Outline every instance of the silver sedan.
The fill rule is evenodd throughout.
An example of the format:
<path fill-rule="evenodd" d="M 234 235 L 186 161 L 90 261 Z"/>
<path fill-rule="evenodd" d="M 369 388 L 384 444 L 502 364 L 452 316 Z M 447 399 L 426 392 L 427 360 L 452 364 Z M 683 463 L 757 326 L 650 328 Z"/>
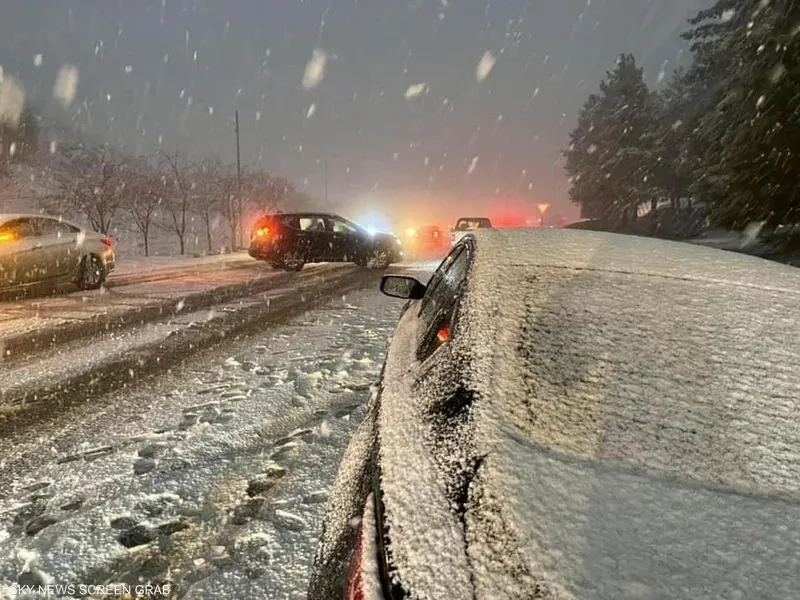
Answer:
<path fill-rule="evenodd" d="M 113 241 L 107 236 L 83 229 L 59 218 L 40 215 L 0 214 L 0 291 L 6 292 L 41 284 L 53 284 L 74 283 L 81 289 L 96 289 L 100 287 L 115 264 Z"/>

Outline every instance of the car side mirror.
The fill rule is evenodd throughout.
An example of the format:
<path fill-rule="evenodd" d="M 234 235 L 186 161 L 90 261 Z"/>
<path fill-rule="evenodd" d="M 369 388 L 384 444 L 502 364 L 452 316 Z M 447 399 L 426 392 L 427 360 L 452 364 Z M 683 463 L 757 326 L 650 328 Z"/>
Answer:
<path fill-rule="evenodd" d="M 381 278 L 380 291 L 387 296 L 404 299 L 415 300 L 423 298 L 426 291 L 426 286 L 413 277 L 397 275 L 386 275 Z"/>

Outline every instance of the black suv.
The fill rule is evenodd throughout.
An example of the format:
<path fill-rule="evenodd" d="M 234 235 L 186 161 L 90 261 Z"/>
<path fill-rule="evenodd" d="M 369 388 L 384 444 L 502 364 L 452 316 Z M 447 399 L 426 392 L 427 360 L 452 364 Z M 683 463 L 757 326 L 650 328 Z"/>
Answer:
<path fill-rule="evenodd" d="M 268 262 L 274 267 L 290 271 L 300 271 L 306 263 L 321 262 L 352 262 L 360 266 L 372 266 L 376 268 L 385 268 L 403 258 L 403 250 L 400 240 L 391 234 L 373 233 L 338 215 L 319 213 L 279 213 L 263 216 L 256 224 L 251 233 L 249 253 L 254 258 Z"/>

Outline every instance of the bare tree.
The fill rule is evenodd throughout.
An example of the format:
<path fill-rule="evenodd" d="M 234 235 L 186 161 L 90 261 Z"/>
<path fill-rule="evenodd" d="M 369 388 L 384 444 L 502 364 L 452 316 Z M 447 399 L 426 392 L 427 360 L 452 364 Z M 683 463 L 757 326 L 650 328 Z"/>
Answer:
<path fill-rule="evenodd" d="M 162 205 L 165 192 L 166 182 L 165 177 L 144 158 L 139 158 L 129 162 L 123 172 L 124 183 L 123 196 L 124 207 L 132 218 L 143 239 L 145 256 L 149 256 L 149 248 L 150 232 L 157 209 Z"/>
<path fill-rule="evenodd" d="M 204 160 L 197 167 L 195 173 L 195 183 L 196 201 L 193 207 L 205 225 L 207 248 L 210 253 L 213 249 L 212 232 L 215 219 L 221 217 L 221 210 L 229 214 L 236 187 L 236 175 L 232 168 L 217 160 Z M 235 237 L 231 239 L 235 241 Z"/>
<path fill-rule="evenodd" d="M 172 154 L 163 154 L 159 162 L 159 169 L 164 180 L 165 198 L 165 203 L 171 216 L 174 230 L 179 240 L 180 254 L 185 255 L 187 218 L 195 196 L 194 170 L 192 163 L 180 153 L 176 152 Z"/>
<path fill-rule="evenodd" d="M 78 212 L 85 216 L 95 230 L 105 234 L 110 232 L 113 220 L 121 204 L 122 194 L 124 186 L 121 174 L 124 162 L 119 155 L 107 146 L 87 146 L 80 144 L 61 148 L 58 165 L 54 172 L 55 193 L 44 199 L 50 210 Z"/>
<path fill-rule="evenodd" d="M 266 212 L 272 212 L 282 207 L 288 200 L 296 195 L 297 191 L 295 185 L 286 178 L 269 174 L 262 171 L 249 171 L 243 177 L 243 194 L 249 204 L 256 206 L 260 210 Z"/>

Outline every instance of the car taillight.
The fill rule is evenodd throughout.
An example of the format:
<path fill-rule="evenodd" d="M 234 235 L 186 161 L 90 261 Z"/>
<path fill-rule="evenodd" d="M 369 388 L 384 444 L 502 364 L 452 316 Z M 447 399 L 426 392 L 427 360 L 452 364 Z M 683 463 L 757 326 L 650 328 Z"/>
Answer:
<path fill-rule="evenodd" d="M 105 245 L 109 247 L 113 247 L 114 243 L 112 239 L 107 237 L 103 237 L 102 239 L 101 237 L 101 242 Z"/>
<path fill-rule="evenodd" d="M 269 230 L 270 231 L 268 227 L 261 227 L 263 228 L 256 229 L 252 237 L 254 238 L 261 237 L 265 237 L 269 234 Z"/>
<path fill-rule="evenodd" d="M 345 600 L 364 600 L 363 572 L 363 521 L 358 526 L 356 534 L 355 545 L 348 569 L 348 575 L 347 584 L 345 592 Z"/>
<path fill-rule="evenodd" d="M 15 238 L 14 234 L 9 232 L 10 233 L 0 233 L 0 243 L 2 243 L 11 242 L 15 240 Z"/>
<path fill-rule="evenodd" d="M 436 335 L 437 340 L 439 344 L 443 344 L 450 340 L 450 330 L 449 326 L 445 325 L 440 327 Z"/>

